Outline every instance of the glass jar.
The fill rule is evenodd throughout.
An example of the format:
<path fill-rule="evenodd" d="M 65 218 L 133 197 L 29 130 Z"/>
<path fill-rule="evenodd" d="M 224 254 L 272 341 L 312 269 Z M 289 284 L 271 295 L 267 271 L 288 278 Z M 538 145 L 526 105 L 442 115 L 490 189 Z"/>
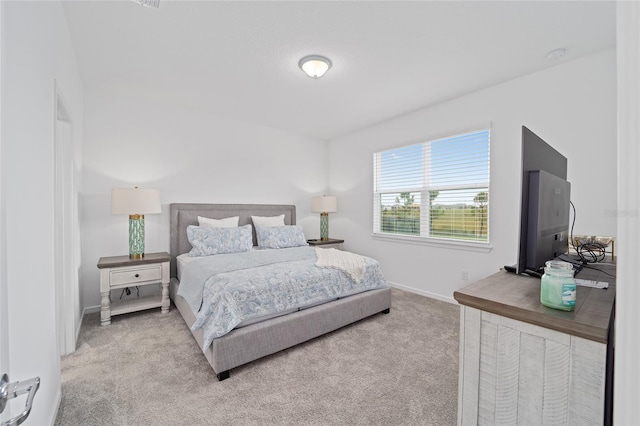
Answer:
<path fill-rule="evenodd" d="M 555 309 L 570 311 L 574 310 L 576 299 L 576 283 L 574 277 L 574 273 L 573 266 L 567 262 L 553 260 L 545 262 L 544 274 L 541 280 L 541 287 L 540 300 L 543 305 Z"/>

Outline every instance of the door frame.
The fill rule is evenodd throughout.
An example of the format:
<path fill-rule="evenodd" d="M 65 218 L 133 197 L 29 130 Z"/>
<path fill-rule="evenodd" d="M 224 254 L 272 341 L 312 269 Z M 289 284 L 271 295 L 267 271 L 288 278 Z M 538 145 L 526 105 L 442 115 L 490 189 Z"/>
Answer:
<path fill-rule="evenodd" d="M 54 79 L 54 177 L 54 276 L 56 291 L 56 316 L 58 336 L 58 353 L 62 355 L 74 352 L 76 348 L 76 311 L 78 310 L 79 294 L 77 259 L 79 237 L 76 230 L 78 221 L 77 190 L 77 175 L 76 171 L 73 138 L 73 121 L 57 83 Z"/>
<path fill-rule="evenodd" d="M 8 306 L 9 308 L 8 295 L 7 262 L 6 238 L 0 238 L 0 375 L 5 374 L 10 374 L 9 355 Z M 2 77 L 4 65 L 4 45 L 3 41 L 4 37 L 4 2 L 0 2 L 0 235 L 6 235 L 6 200 L 4 166 L 4 148 L 5 142 L 3 122 L 3 90 Z M 11 406 L 7 405 L 6 409 L 0 416 L 0 421 L 4 421 L 10 418 L 11 414 Z"/>

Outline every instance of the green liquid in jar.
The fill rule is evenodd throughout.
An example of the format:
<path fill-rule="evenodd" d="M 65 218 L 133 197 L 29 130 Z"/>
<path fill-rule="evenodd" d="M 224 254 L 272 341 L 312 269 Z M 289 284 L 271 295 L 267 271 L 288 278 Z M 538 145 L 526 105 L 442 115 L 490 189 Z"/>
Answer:
<path fill-rule="evenodd" d="M 574 310 L 576 299 L 576 284 L 573 275 L 573 268 L 570 263 L 559 261 L 549 261 L 545 263 L 545 272 L 541 280 L 541 285 L 540 300 L 543 305 L 550 308 L 568 311 Z"/>

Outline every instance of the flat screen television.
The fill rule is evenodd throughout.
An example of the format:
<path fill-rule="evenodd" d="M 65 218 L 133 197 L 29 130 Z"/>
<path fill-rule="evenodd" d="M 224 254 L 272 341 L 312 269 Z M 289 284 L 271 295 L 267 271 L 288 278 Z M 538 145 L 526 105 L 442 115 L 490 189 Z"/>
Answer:
<path fill-rule="evenodd" d="M 518 259 L 514 271 L 519 274 L 528 271 L 541 273 L 545 262 L 566 253 L 568 249 L 570 218 L 570 184 L 567 180 L 567 158 L 523 125 L 522 130 L 522 175 L 519 244 Z"/>

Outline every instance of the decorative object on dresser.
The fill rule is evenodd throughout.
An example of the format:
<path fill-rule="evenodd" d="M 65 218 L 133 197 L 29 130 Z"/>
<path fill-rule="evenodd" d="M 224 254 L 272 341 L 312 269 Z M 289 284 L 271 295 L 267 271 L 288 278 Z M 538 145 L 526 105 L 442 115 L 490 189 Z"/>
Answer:
<path fill-rule="evenodd" d="M 329 230 L 328 217 L 328 213 L 337 212 L 337 200 L 335 196 L 331 196 L 324 195 L 312 198 L 311 209 L 312 212 L 321 214 L 320 231 L 321 236 L 321 240 L 325 241 L 329 239 L 328 236 Z"/>
<path fill-rule="evenodd" d="M 342 250 L 344 241 L 343 239 L 336 239 L 328 238 L 327 240 L 313 239 L 307 240 L 307 243 L 311 246 L 323 248 L 333 248 L 337 249 Z"/>
<path fill-rule="evenodd" d="M 103 257 L 99 259 L 97 266 L 100 271 L 101 315 L 101 325 L 108 325 L 112 322 L 110 316 L 159 307 L 162 313 L 169 313 L 170 301 L 169 297 L 170 265 L 171 256 L 165 252 L 147 254 L 144 258 L 132 259 L 128 256 Z M 161 290 L 159 294 L 144 297 L 112 302 L 110 296 L 111 290 L 122 289 L 134 286 L 144 286 L 153 284 L 161 284 Z"/>
<path fill-rule="evenodd" d="M 138 259 L 144 257 L 145 239 L 144 214 L 160 214 L 161 210 L 159 190 L 155 189 L 143 189 L 136 187 L 132 188 L 113 188 L 111 198 L 112 214 L 129 214 L 129 257 L 132 259 Z"/>
<path fill-rule="evenodd" d="M 382 275 L 378 262 L 373 259 L 362 257 L 366 272 L 362 280 L 354 280 L 338 268 L 321 268 L 317 266 L 317 250 L 307 245 L 306 240 L 290 239 L 299 246 L 286 244 L 287 248 L 260 248 L 260 240 L 253 233 L 253 248 L 243 252 L 206 256 L 194 256 L 190 253 L 193 248 L 188 237 L 188 229 L 196 225 L 198 216 L 213 218 L 239 216 L 239 228 L 259 222 L 263 219 L 276 222 L 265 225 L 281 229 L 286 233 L 296 226 L 296 209 L 294 205 L 244 204 L 170 204 L 171 297 L 219 380 L 227 379 L 231 369 L 288 348 L 379 313 L 389 313 L 391 305 L 391 289 Z M 238 289 L 242 299 L 246 289 L 246 282 L 261 288 L 269 286 L 271 296 L 261 298 L 257 304 L 251 303 L 238 304 L 228 288 Z M 314 282 L 321 285 L 305 293 L 324 296 L 309 303 L 301 303 L 282 295 L 286 288 L 311 288 Z M 278 300 L 288 300 L 285 310 L 272 311 Z M 247 311 L 259 305 L 264 314 L 257 317 Z M 224 309 L 211 309 L 220 302 Z M 216 316 L 217 311 L 227 313 L 224 317 Z M 257 301 L 256 293 L 250 296 Z M 344 292 L 350 287 L 349 296 Z"/>

